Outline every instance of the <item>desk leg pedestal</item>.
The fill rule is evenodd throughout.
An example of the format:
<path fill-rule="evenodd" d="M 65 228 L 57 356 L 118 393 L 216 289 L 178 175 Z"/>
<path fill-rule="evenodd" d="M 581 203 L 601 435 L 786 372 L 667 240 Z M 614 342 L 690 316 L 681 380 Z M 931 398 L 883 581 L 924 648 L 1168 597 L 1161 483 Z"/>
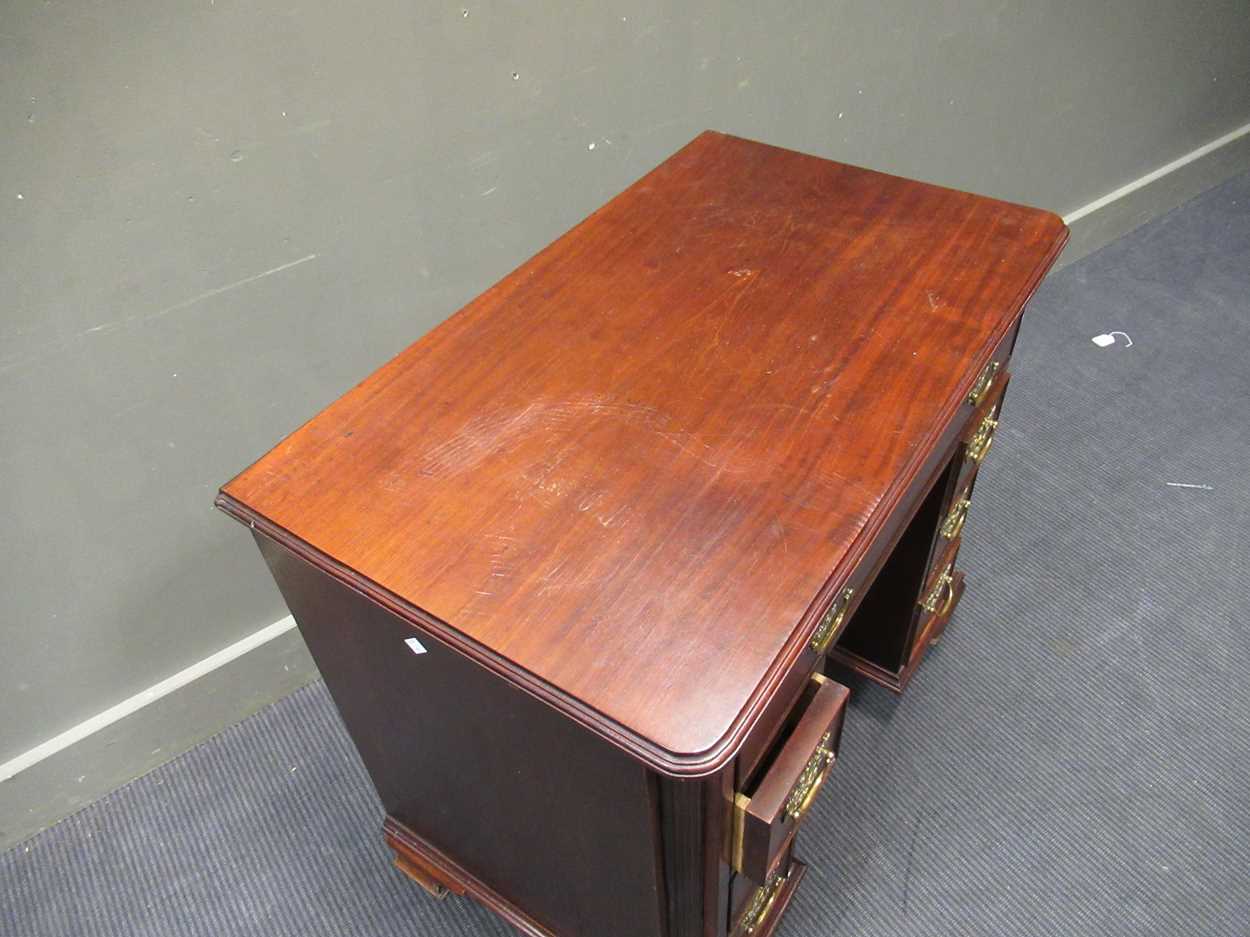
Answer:
<path fill-rule="evenodd" d="M 531 918 L 520 909 L 450 860 L 397 821 L 388 816 L 383 825 L 384 839 L 395 854 L 395 866 L 428 893 L 440 901 L 450 895 L 461 897 L 470 897 L 512 925 L 519 933 L 532 937 L 557 937 L 553 933 Z"/>
<path fill-rule="evenodd" d="M 1000 417 L 1002 401 L 1010 374 L 998 368 L 975 408 L 938 459 L 938 468 L 928 481 L 896 544 L 878 570 L 864 597 L 835 646 L 828 652 L 828 659 L 897 693 L 902 693 L 929 650 L 943 634 L 964 592 L 964 573 L 955 568 L 980 466 L 990 449 Z M 999 359 L 1006 363 L 1015 334 L 1010 335 L 999 349 Z"/>
<path fill-rule="evenodd" d="M 435 898 L 441 900 L 453 893 L 458 896 L 463 896 L 467 889 L 449 870 L 446 860 L 439 861 L 434 858 L 434 850 L 423 844 L 412 834 L 395 821 L 388 817 L 384 824 L 384 838 L 395 854 L 394 866 Z"/>

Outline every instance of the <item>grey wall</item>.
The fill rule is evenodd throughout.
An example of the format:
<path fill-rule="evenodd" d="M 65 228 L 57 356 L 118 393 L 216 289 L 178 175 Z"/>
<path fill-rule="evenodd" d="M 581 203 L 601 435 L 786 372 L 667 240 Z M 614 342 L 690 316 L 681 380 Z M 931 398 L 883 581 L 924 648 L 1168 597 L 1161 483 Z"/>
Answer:
<path fill-rule="evenodd" d="M 244 531 L 209 509 L 216 487 L 340 392 L 706 127 L 1066 212 L 1250 120 L 1250 14 L 1247 3 L 1179 0 L 731 3 L 343 3 L 127 0 L 112 4 L 10 0 L 0 21 L 0 489 L 0 762 L 285 614 Z"/>

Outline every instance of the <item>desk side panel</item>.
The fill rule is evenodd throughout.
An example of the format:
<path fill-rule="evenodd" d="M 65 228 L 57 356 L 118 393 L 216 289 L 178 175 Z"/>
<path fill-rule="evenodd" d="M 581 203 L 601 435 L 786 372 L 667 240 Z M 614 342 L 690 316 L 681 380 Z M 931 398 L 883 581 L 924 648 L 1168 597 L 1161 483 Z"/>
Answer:
<path fill-rule="evenodd" d="M 661 937 L 663 897 L 659 869 L 655 802 L 645 769 L 618 750 L 265 537 L 256 540 L 322 674 L 387 813 L 557 936 Z"/>

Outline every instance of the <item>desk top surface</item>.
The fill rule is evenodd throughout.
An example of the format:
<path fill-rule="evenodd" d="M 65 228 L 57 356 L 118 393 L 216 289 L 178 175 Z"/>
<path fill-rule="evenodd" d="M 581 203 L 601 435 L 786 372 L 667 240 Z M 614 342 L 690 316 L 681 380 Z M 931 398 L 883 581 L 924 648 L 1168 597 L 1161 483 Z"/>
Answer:
<path fill-rule="evenodd" d="M 849 549 L 906 484 L 1067 237 L 1056 215 L 707 132 L 367 378 L 224 487 L 218 504 L 372 594 L 666 774 L 705 774 L 729 760 L 815 625 L 813 603 L 844 570 Z"/>

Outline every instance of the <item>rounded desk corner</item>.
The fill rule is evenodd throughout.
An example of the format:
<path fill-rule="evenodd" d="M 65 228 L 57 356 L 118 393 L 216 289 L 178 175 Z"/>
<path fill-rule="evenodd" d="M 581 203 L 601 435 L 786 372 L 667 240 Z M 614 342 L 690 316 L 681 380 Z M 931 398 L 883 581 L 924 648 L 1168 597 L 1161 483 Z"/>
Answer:
<path fill-rule="evenodd" d="M 750 709 L 749 705 L 741 710 L 715 738 L 708 740 L 709 733 L 692 734 L 687 738 L 678 737 L 664 742 L 650 741 L 644 760 L 651 769 L 673 780 L 690 781 L 705 779 L 717 774 L 732 764 L 737 757 L 755 722 L 748 715 Z"/>

